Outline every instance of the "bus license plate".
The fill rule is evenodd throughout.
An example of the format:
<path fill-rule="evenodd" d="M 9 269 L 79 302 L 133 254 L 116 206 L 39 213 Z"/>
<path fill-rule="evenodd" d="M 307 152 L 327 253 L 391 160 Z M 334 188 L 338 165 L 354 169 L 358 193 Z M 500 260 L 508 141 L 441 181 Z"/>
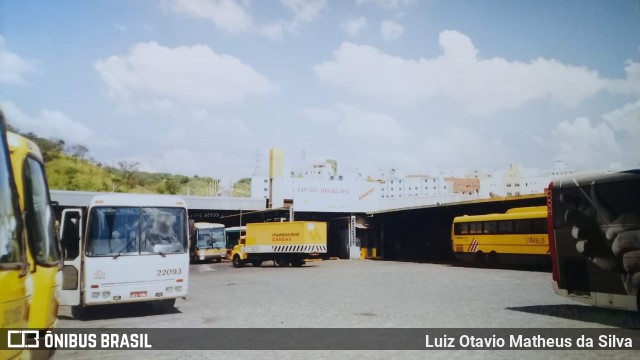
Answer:
<path fill-rule="evenodd" d="M 131 298 L 138 298 L 147 297 L 147 292 L 145 291 L 138 291 L 134 292 L 131 292 L 130 295 Z"/>

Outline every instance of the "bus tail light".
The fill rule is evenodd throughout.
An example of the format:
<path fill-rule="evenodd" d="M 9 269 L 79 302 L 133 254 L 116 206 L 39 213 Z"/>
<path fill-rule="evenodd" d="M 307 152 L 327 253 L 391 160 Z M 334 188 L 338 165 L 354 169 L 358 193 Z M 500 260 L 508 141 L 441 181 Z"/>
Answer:
<path fill-rule="evenodd" d="M 185 281 L 181 278 L 179 278 L 175 281 L 181 283 L 181 282 Z"/>
<path fill-rule="evenodd" d="M 99 288 L 99 285 L 97 284 L 93 284 L 89 287 L 92 289 L 96 289 Z"/>

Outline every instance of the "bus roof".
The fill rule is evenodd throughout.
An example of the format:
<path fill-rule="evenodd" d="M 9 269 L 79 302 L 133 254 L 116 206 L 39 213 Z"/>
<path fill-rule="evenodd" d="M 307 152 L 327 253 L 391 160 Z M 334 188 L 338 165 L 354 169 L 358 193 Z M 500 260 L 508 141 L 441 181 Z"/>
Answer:
<path fill-rule="evenodd" d="M 228 232 L 233 232 L 246 231 L 246 226 L 234 226 L 232 227 L 227 227 L 225 230 Z"/>
<path fill-rule="evenodd" d="M 90 203 L 90 207 L 99 206 L 130 206 L 134 207 L 143 206 L 166 207 L 179 207 L 186 208 L 186 202 L 181 198 L 176 196 L 170 195 L 142 194 L 115 193 L 107 194 L 94 196 Z"/>
<path fill-rule="evenodd" d="M 197 223 L 194 224 L 195 228 L 200 229 L 220 228 L 224 228 L 225 227 L 223 224 L 217 223 L 195 222 Z"/>
<path fill-rule="evenodd" d="M 7 132 L 7 140 L 9 147 L 11 153 L 19 152 L 25 155 L 30 154 L 37 157 L 42 162 L 42 155 L 40 150 L 36 143 L 29 139 L 21 135 L 10 132 Z"/>
<path fill-rule="evenodd" d="M 454 223 L 461 222 L 489 221 L 496 220 L 510 220 L 523 219 L 546 218 L 547 214 L 546 206 L 537 206 L 535 207 L 510 209 L 505 213 L 498 213 L 475 215 L 467 215 L 459 216 L 454 218 Z M 516 210 L 514 211 L 508 211 L 510 210 Z"/>
<path fill-rule="evenodd" d="M 557 179 L 552 180 L 555 189 L 561 188 L 581 186 L 589 186 L 593 181 L 604 182 L 610 182 L 631 179 L 640 177 L 640 169 L 636 169 L 630 170 L 610 173 L 584 174 L 578 174 Z"/>

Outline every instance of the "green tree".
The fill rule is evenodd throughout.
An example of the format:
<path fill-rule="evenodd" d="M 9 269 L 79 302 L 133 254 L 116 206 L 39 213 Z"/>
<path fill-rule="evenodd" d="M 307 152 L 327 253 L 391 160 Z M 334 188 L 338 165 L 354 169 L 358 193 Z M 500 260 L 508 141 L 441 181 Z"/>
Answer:
<path fill-rule="evenodd" d="M 119 169 L 120 167 L 122 185 L 124 185 L 127 190 L 133 188 L 136 184 L 136 173 L 140 162 L 132 161 L 119 161 L 118 163 Z"/>

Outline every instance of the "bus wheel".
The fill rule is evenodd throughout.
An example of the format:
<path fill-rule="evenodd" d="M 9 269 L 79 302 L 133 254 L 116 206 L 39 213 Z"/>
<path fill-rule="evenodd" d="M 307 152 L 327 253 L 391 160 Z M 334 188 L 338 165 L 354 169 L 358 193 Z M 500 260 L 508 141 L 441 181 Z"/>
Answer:
<path fill-rule="evenodd" d="M 277 267 L 286 267 L 288 264 L 287 260 L 284 258 L 278 258 L 274 259 L 274 265 Z"/>
<path fill-rule="evenodd" d="M 475 257 L 475 263 L 479 266 L 483 267 L 486 266 L 486 259 L 485 254 L 481 251 L 477 251 Z"/>
<path fill-rule="evenodd" d="M 261 260 L 255 260 L 251 262 L 252 265 L 256 267 L 258 267 L 262 265 L 263 261 Z"/>
<path fill-rule="evenodd" d="M 488 256 L 489 264 L 493 267 L 498 267 L 500 264 L 498 253 L 494 251 L 491 251 Z"/>
<path fill-rule="evenodd" d="M 291 266 L 296 267 L 300 267 L 304 265 L 305 263 L 305 261 L 301 259 L 296 259 L 291 261 Z"/>
<path fill-rule="evenodd" d="M 216 258 L 215 261 L 217 263 L 219 263 L 223 260 L 220 258 Z"/>
<path fill-rule="evenodd" d="M 240 259 L 239 255 L 235 254 L 232 260 L 232 264 L 234 268 L 240 268 L 244 266 L 244 262 Z"/>

